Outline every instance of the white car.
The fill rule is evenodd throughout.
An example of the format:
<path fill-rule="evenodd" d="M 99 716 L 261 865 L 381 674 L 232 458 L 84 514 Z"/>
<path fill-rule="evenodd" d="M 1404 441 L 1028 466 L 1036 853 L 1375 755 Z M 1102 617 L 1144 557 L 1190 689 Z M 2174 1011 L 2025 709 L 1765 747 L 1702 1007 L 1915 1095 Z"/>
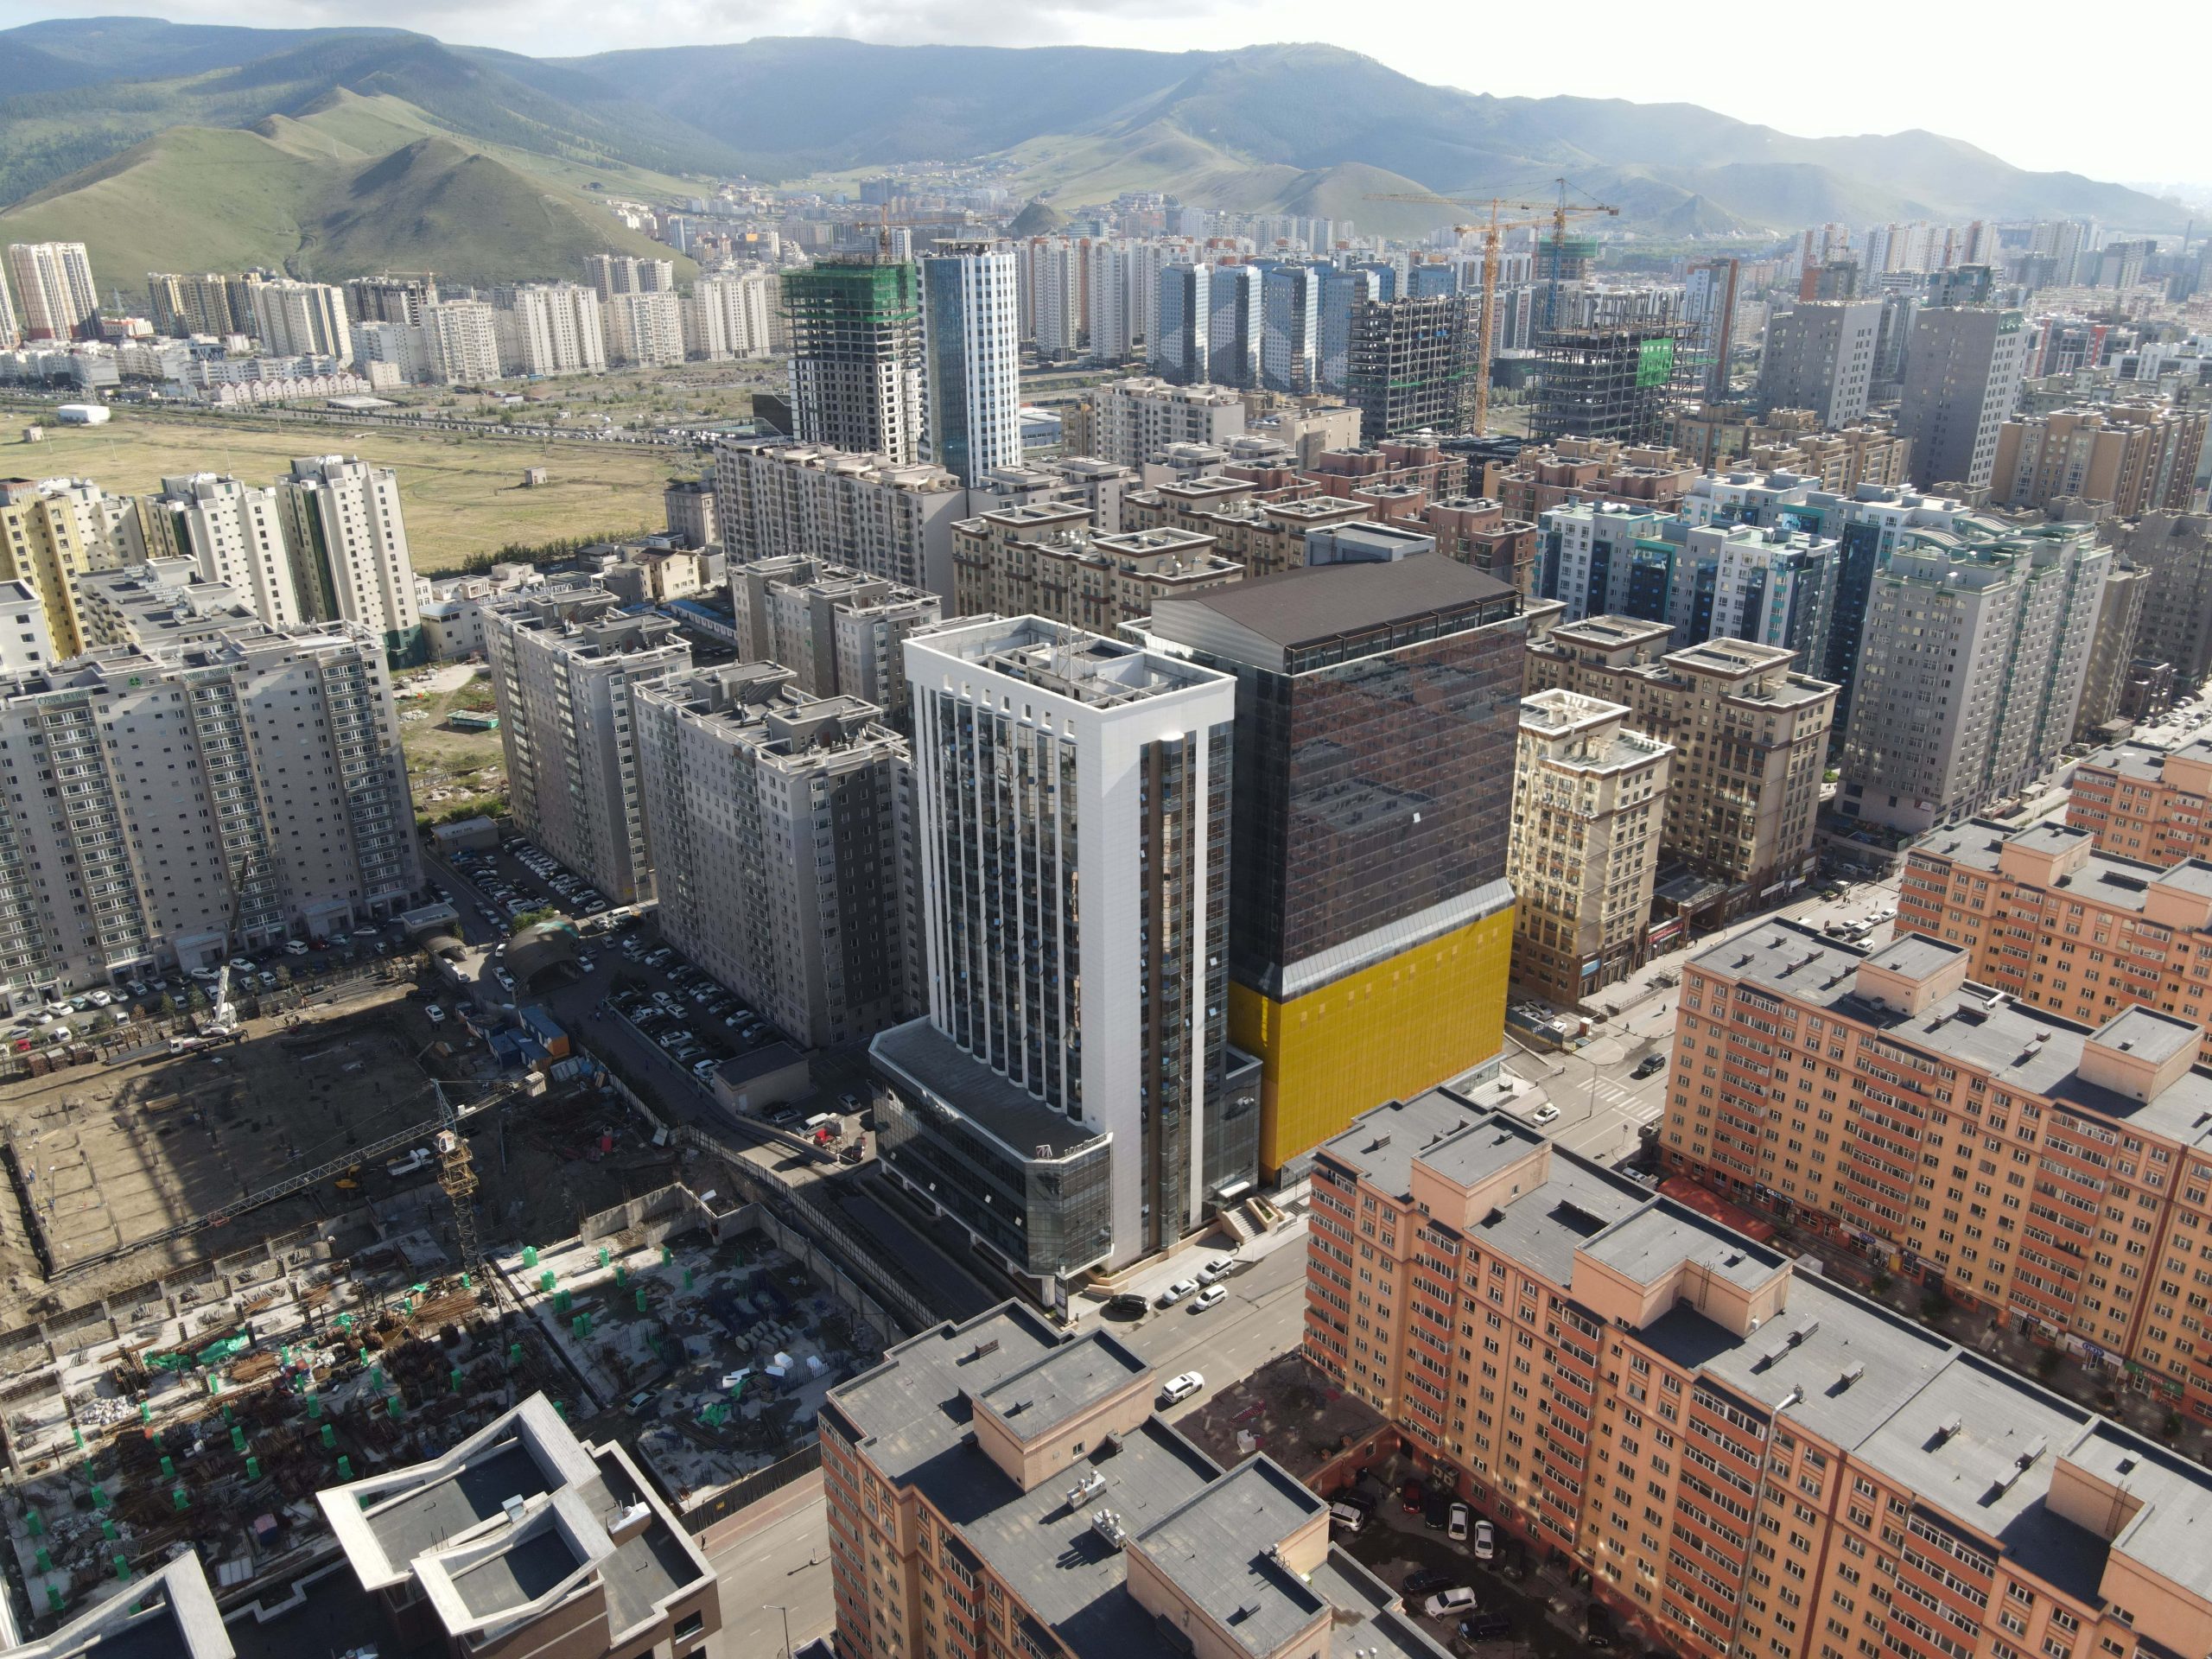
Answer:
<path fill-rule="evenodd" d="M 1211 1285 L 1228 1275 L 1236 1265 L 1234 1258 L 1217 1257 L 1203 1263 L 1196 1275 L 1202 1283 Z"/>
<path fill-rule="evenodd" d="M 1213 1284 L 1200 1291 L 1192 1303 L 1190 1311 L 1194 1313 L 1200 1313 L 1218 1304 L 1226 1298 L 1227 1292 L 1224 1285 Z"/>
<path fill-rule="evenodd" d="M 1200 1287 L 1194 1280 L 1179 1280 L 1171 1284 L 1156 1300 L 1155 1306 L 1161 1308 L 1171 1306 L 1198 1292 Z"/>
<path fill-rule="evenodd" d="M 1196 1394 L 1205 1386 L 1202 1374 L 1194 1370 L 1179 1374 L 1168 1380 L 1160 1389 L 1160 1398 L 1164 1402 L 1173 1404 Z"/>
<path fill-rule="evenodd" d="M 1467 1537 L 1471 1516 L 1470 1506 L 1464 1503 L 1453 1503 L 1450 1508 L 1446 1535 L 1453 1541 L 1464 1541 Z"/>
<path fill-rule="evenodd" d="M 1434 1618 L 1444 1618 L 1474 1611 L 1478 1604 L 1476 1592 L 1469 1586 L 1453 1586 L 1429 1596 L 1422 1605 L 1422 1613 Z"/>
<path fill-rule="evenodd" d="M 435 1027 L 442 1025 L 447 1017 L 445 1012 L 440 1005 L 433 1003 L 426 1006 L 424 1011 L 426 1019 Z"/>
<path fill-rule="evenodd" d="M 1560 1117 L 1561 1112 L 1557 1105 L 1548 1102 L 1530 1114 L 1530 1121 L 1536 1125 L 1548 1125 Z"/>
<path fill-rule="evenodd" d="M 92 1007 L 104 1008 L 109 1006 L 114 1000 L 111 993 L 105 989 L 96 989 L 89 995 Z"/>
<path fill-rule="evenodd" d="M 1476 1523 L 1471 1552 L 1477 1560 L 1487 1561 L 1494 1558 L 1495 1553 L 1495 1531 L 1491 1523 L 1486 1520 Z"/>
<path fill-rule="evenodd" d="M 285 954 L 296 957 L 309 954 L 310 947 L 307 942 L 302 940 L 296 939 L 287 942 L 283 948 Z"/>

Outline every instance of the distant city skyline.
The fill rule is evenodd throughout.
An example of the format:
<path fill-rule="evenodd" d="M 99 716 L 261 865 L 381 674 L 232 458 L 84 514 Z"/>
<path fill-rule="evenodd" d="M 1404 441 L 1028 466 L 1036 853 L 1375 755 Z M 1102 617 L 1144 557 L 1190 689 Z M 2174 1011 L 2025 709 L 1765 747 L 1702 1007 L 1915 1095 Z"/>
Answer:
<path fill-rule="evenodd" d="M 1841 33 L 1808 13 L 1762 16 L 1758 54 L 1713 55 L 1713 74 L 1654 73 L 1653 53 L 1562 50 L 1556 19 L 1541 10 L 1440 11 L 1420 30 L 1366 29 L 1363 14 L 1308 0 L 1262 6 L 1249 0 L 1188 11 L 1146 0 L 1097 0 L 1089 5 L 995 6 L 984 0 L 912 0 L 863 7 L 836 0 L 754 10 L 683 0 L 619 0 L 613 4 L 493 0 L 452 7 L 402 0 L 378 13 L 377 24 L 418 30 L 448 42 L 551 57 L 654 46 L 733 43 L 763 36 L 837 36 L 878 43 L 1000 46 L 1084 45 L 1166 51 L 1222 50 L 1282 41 L 1319 41 L 1359 52 L 1422 81 L 1505 98 L 1554 96 L 1691 104 L 1803 137 L 1887 134 L 1917 130 L 1976 146 L 2023 168 L 2076 172 L 2108 181 L 2143 176 L 2150 159 L 2190 156 L 2203 142 L 2187 100 L 2139 99 L 2123 121 L 2054 119 L 2020 91 L 2046 83 L 2050 45 L 2038 30 L 1993 28 L 1986 15 L 1877 1 L 1864 27 Z M 171 0 L 159 13 L 172 22 L 279 28 L 356 26 L 359 14 L 330 0 L 262 0 L 244 8 L 206 0 Z M 103 1 L 0 0 L 0 29 L 54 17 L 113 16 Z M 1578 40 L 1649 28 L 1649 15 L 1618 0 L 1602 0 L 1581 16 Z M 2177 0 L 2152 6 L 2177 29 L 2190 21 Z M 1798 54 L 1813 54 L 1819 74 L 1789 68 Z"/>

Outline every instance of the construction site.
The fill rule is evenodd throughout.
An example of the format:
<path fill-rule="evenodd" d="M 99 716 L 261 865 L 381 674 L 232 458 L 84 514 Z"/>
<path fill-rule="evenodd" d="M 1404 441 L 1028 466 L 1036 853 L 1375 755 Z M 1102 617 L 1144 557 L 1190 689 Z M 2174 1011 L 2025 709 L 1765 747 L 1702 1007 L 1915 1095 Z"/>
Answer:
<path fill-rule="evenodd" d="M 198 1547 L 219 1598 L 307 1567 L 328 1548 L 311 1494 L 319 1487 L 422 1459 L 540 1389 L 580 1421 L 621 1406 L 622 1371 L 503 1287 L 511 1276 L 486 1265 L 478 1236 L 571 1239 L 584 1217 L 625 1281 L 659 1255 L 658 1211 L 632 1213 L 644 1197 L 669 1191 L 679 1155 L 587 1071 L 551 1089 L 543 1076 L 494 1076 L 481 1045 L 442 1039 L 400 982 L 345 1007 L 244 1023 L 237 1041 L 207 1052 L 69 1069 L 0 1087 L 10 1194 L 0 1209 L 0 1445 L 10 1478 L 0 1505 L 10 1601 L 41 1629 L 105 1586 L 153 1572 L 188 1541 Z M 691 1200 L 682 1232 L 711 1214 L 724 1230 L 689 1267 L 702 1309 L 668 1288 L 671 1318 L 703 1320 L 706 1297 L 753 1296 L 794 1311 L 789 1345 L 812 1356 L 842 1354 L 862 1320 L 813 1318 L 825 1283 L 763 1232 L 747 1205 L 711 1211 Z M 737 1475 L 772 1459 L 795 1420 L 763 1412 L 706 1425 L 700 1459 L 726 1428 Z M 677 1372 L 699 1363 L 688 1333 L 662 1338 Z M 706 1463 L 676 1457 L 700 1491 L 716 1484 Z M 709 1340 L 697 1351 L 720 1364 L 724 1344 Z M 694 1149 L 682 1155 L 702 1170 L 718 1166 Z M 603 1296 L 582 1263 L 578 1288 Z"/>

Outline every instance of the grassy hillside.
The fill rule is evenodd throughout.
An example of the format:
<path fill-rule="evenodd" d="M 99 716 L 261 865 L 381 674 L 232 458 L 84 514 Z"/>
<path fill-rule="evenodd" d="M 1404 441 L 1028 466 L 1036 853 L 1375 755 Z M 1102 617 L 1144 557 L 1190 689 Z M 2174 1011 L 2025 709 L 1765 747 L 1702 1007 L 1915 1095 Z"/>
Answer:
<path fill-rule="evenodd" d="M 438 134 L 420 113 L 391 100 L 341 100 L 302 119 L 272 118 L 257 131 L 182 127 L 165 132 L 0 214 L 0 234 L 10 239 L 81 238 L 105 286 L 137 291 L 149 270 L 232 270 L 268 264 L 326 281 L 391 269 L 434 270 L 464 282 L 579 275 L 582 256 L 601 250 L 665 256 L 670 251 L 625 227 L 580 193 L 528 176 L 505 161 Z"/>

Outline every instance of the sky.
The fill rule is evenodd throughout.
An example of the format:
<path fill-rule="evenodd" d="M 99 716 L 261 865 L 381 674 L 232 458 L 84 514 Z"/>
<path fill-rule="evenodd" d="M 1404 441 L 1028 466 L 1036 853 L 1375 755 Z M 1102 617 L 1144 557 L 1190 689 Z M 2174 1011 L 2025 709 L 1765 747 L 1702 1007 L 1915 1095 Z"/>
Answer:
<path fill-rule="evenodd" d="M 388 0 L 368 13 L 349 0 L 175 0 L 149 10 L 175 21 L 295 27 L 370 22 L 417 29 L 448 41 L 556 57 L 623 48 L 738 41 L 765 35 L 833 35 L 883 42 L 1021 46 L 1072 43 L 1166 50 L 1219 49 L 1264 41 L 1319 41 L 1364 53 L 1421 79 L 1501 96 L 1554 94 L 1688 102 L 1809 137 L 1923 128 L 1982 147 L 2019 166 L 2123 181 L 2212 178 L 2212 135 L 2196 97 L 2145 75 L 2093 73 L 2071 93 L 2058 88 L 2069 50 L 2085 46 L 2079 14 L 2044 0 L 1986 10 L 1910 0 L 1861 0 L 1844 9 L 1805 5 L 1675 10 L 1637 0 L 1582 0 L 1573 6 L 1447 3 L 1429 0 L 1374 10 L 1327 0 Z M 2160 57 L 2201 63 L 2212 42 L 2212 23 L 2199 0 L 2148 0 L 2127 11 L 2124 47 L 2111 48 L 2111 67 Z M 0 0 L 0 27 L 59 15 L 118 15 L 116 0 Z"/>

